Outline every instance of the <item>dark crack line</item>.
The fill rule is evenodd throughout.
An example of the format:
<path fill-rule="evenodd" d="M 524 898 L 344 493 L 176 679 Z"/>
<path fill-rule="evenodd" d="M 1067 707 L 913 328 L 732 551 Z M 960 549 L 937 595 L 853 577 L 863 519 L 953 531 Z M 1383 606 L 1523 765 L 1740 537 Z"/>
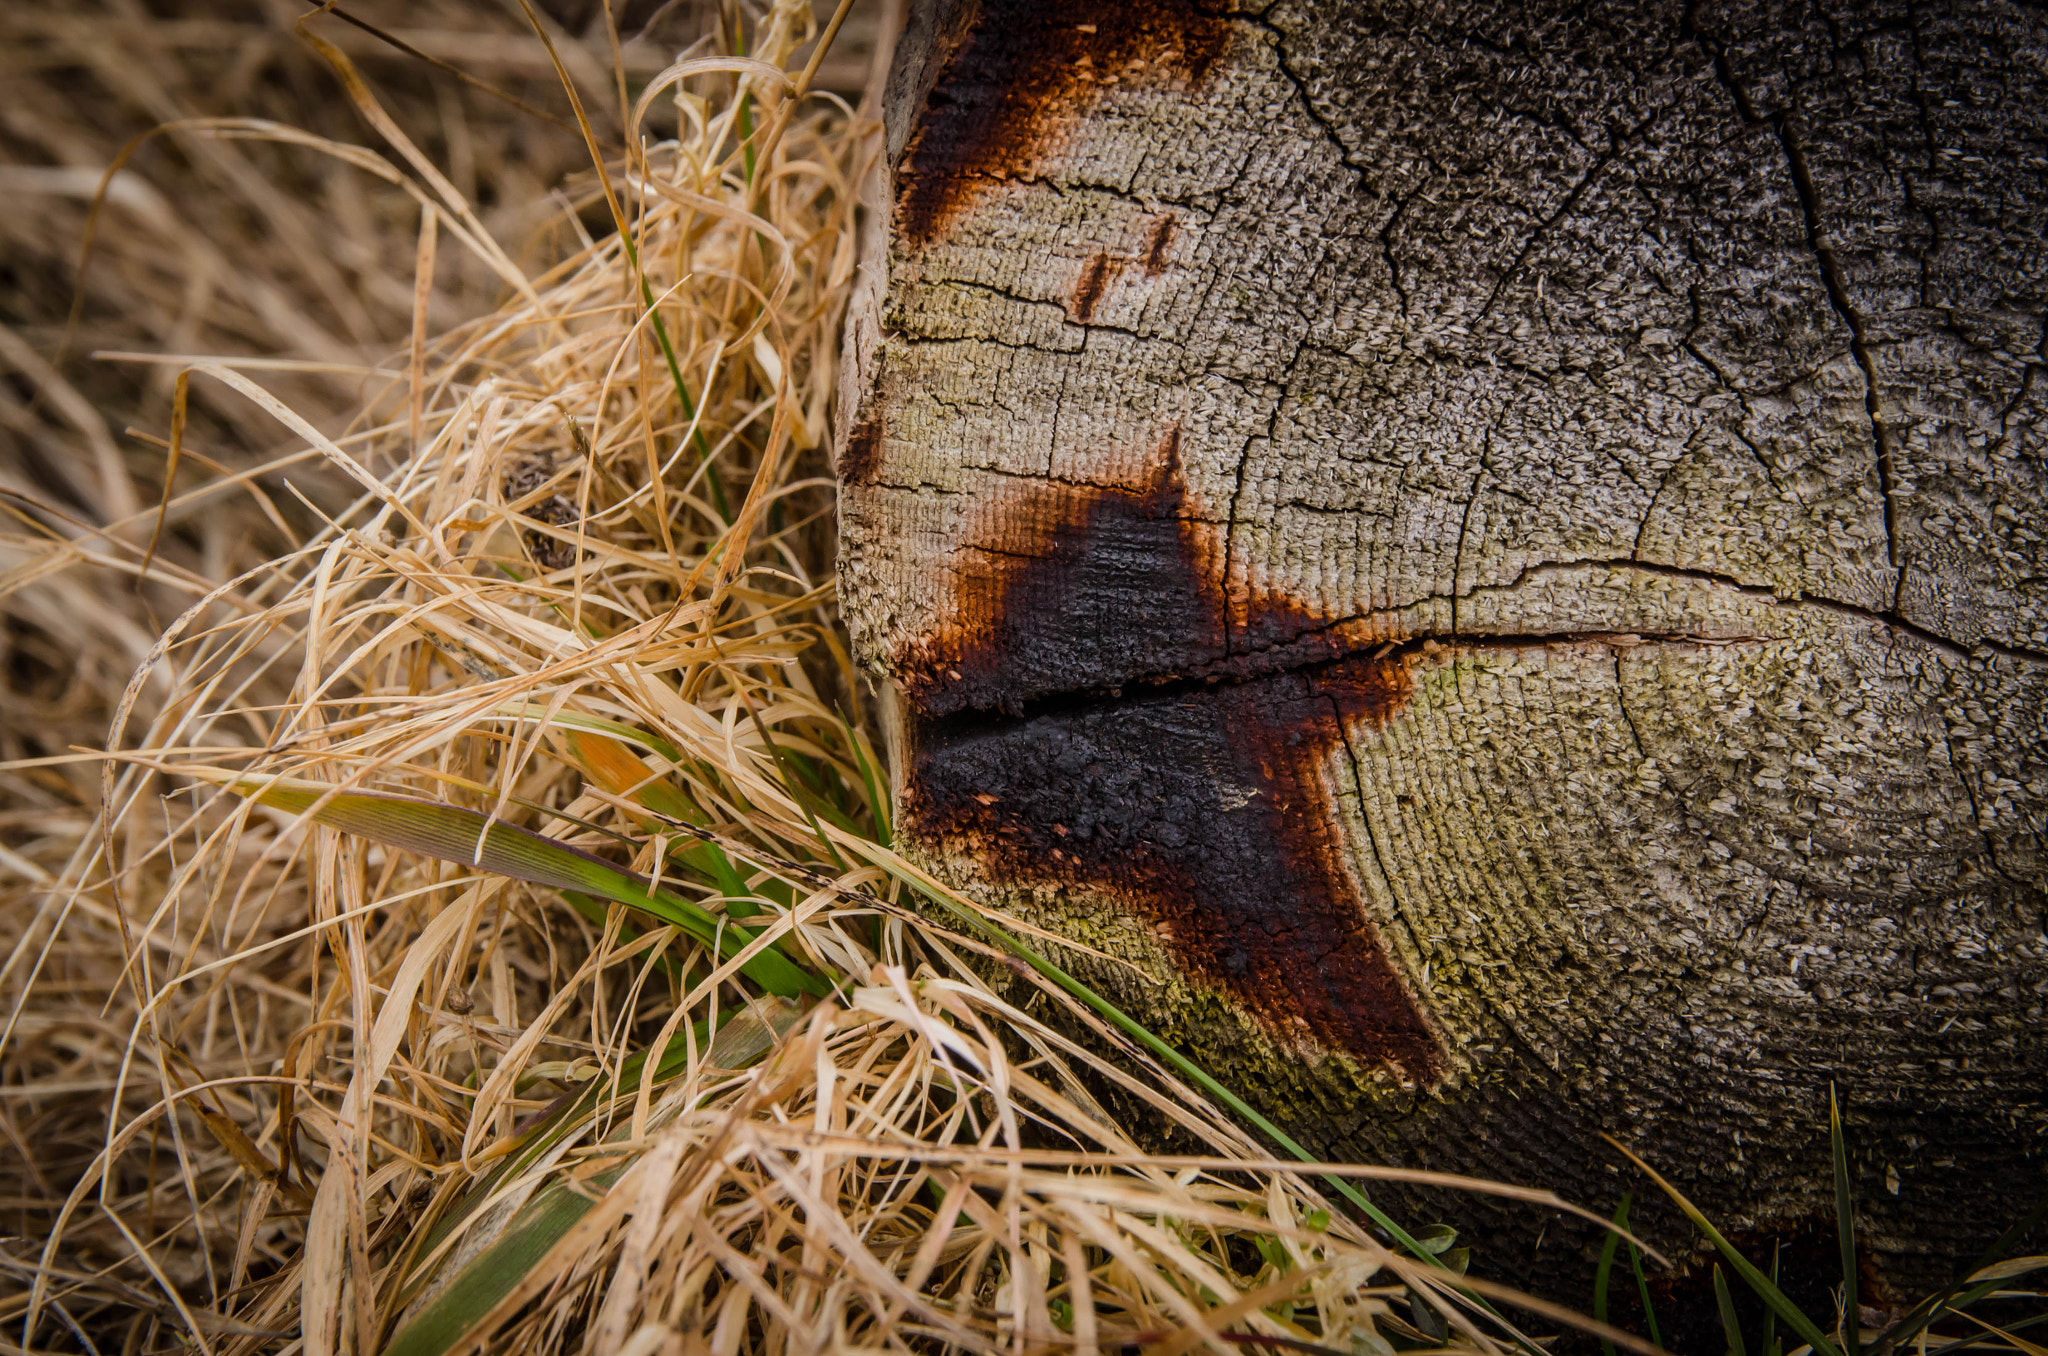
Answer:
<path fill-rule="evenodd" d="M 1538 563 L 1524 568 L 1515 579 L 1503 585 L 1484 586 L 1470 591 L 1513 591 L 1537 574 L 1586 567 L 1602 567 L 1638 571 L 1667 577 L 1692 579 L 1722 586 L 1747 595 L 1769 599 L 1776 605 L 1792 607 L 1808 606 L 1838 615 L 1858 618 L 1892 628 L 1966 661 L 1981 657 L 1980 651 L 2026 663 L 2048 665 L 2048 653 L 1983 637 L 1969 646 L 1912 621 L 1894 611 L 1874 609 L 1820 595 L 1800 594 L 1785 595 L 1766 585 L 1750 584 L 1736 577 L 1708 570 L 1618 558 Z"/>
<path fill-rule="evenodd" d="M 1072 348 L 1057 348 L 1020 340 L 1004 339 L 986 335 L 970 335 L 948 336 L 921 335 L 899 332 L 890 336 L 890 342 L 906 347 L 934 347 L 944 345 L 983 344 L 1018 352 L 1029 352 L 1053 356 L 1069 356 L 1080 351 L 1081 345 L 1077 344 Z"/>
<path fill-rule="evenodd" d="M 1629 708 L 1622 670 L 1624 651 L 1617 646 L 1613 654 L 1615 673 L 1617 707 L 1630 730 L 1639 758 L 1647 760 L 1649 756 L 1632 713 Z"/>
<path fill-rule="evenodd" d="M 1645 507 L 1631 546 L 1630 560 L 1640 564 L 1645 540 L 1661 499 L 1674 471 L 1693 455 L 1710 431 L 1704 422 L 1694 432 L 1676 459 L 1658 476 L 1657 483 Z"/>
<path fill-rule="evenodd" d="M 1779 495 L 1781 499 L 1797 504 L 1802 510 L 1809 507 L 1804 498 L 1795 491 L 1790 491 L 1779 479 L 1778 471 L 1755 441 L 1740 426 L 1729 429 L 1732 434 L 1749 452 Z M 1749 410 L 1747 400 L 1741 400 L 1746 414 Z"/>
<path fill-rule="evenodd" d="M 1126 685 L 1165 695 L 1247 683 L 1291 673 L 1311 674 L 1365 655 L 1375 659 L 1432 652 L 1449 644 L 1465 649 L 1504 650 L 1601 644 L 1630 649 L 1657 643 L 1719 648 L 1732 645 L 1767 643 L 1772 637 L 1692 631 L 1614 631 L 1595 628 L 1528 633 L 1508 632 L 1426 634 L 1403 640 L 1324 641 L 1333 632 L 1450 598 L 1427 594 L 1391 612 L 1383 610 L 1336 618 L 1278 644 L 1224 655 L 1223 659 L 1183 670 L 1131 675 L 1115 685 L 1046 692 L 1027 699 L 1011 714 L 1026 718 L 1046 710 L 1076 709 L 1120 694 Z M 1981 639 L 1971 648 L 1894 614 L 1814 595 L 1782 596 L 1772 589 L 1706 570 L 1611 558 L 1539 563 L 1524 567 L 1510 583 L 1476 587 L 1459 596 L 1470 597 L 1482 592 L 1511 592 L 1538 575 L 1582 568 L 1608 568 L 1709 583 L 1790 608 L 1808 607 L 1835 615 L 1884 626 L 1968 663 L 1990 654 L 2026 664 L 2048 666 L 2048 653 Z M 994 707 L 970 707 L 962 710 L 994 715 Z"/>
<path fill-rule="evenodd" d="M 1223 652 L 1227 657 L 1234 653 L 1235 618 L 1232 597 L 1232 585 L 1236 564 L 1235 544 L 1240 505 L 1245 488 L 1247 472 L 1253 448 L 1261 435 L 1248 436 L 1239 457 L 1222 548 L 1224 564 L 1223 583 Z M 1287 400 L 1305 348 L 1305 343 L 1298 342 L 1279 381 L 1275 383 L 1274 399 L 1263 436 L 1269 447 L 1275 443 L 1280 416 Z M 1244 586 L 1249 590 L 1248 576 Z"/>
<path fill-rule="evenodd" d="M 1381 642 L 1374 646 L 1352 646 L 1334 653 L 1324 652 L 1309 662 L 1232 672 L 1218 665 L 1186 672 L 1125 678 L 1116 685 L 1044 692 L 1007 707 L 969 706 L 945 713 L 944 720 L 978 718 L 1010 725 L 1049 715 L 1080 712 L 1105 703 L 1124 699 L 1127 689 L 1141 688 L 1148 698 L 1170 698 L 1240 686 L 1290 674 L 1312 677 L 1364 656 L 1374 660 L 1402 660 L 1417 654 L 1431 654 L 1450 649 L 1436 636 L 1422 636 L 1399 642 Z M 1603 645 L 1632 649 L 1656 643 L 1714 648 L 1763 642 L 1765 637 L 1716 635 L 1686 631 L 1653 632 L 1579 631 L 1458 637 L 1456 647 L 1463 650 L 1504 651 Z"/>
<path fill-rule="evenodd" d="M 1066 308 L 1058 302 L 1044 297 L 1034 297 L 1000 286 L 975 280 L 952 278 L 936 278 L 928 281 L 924 286 L 937 293 L 954 290 L 984 294 L 1026 306 L 1045 309 L 1056 313 L 1064 320 L 1067 316 Z"/>
<path fill-rule="evenodd" d="M 1782 147 L 1805 223 L 1808 245 L 1815 258 L 1831 307 L 1850 332 L 1850 353 L 1865 377 L 1865 405 L 1875 449 L 1889 562 L 1895 572 L 1892 611 L 1896 613 L 1903 595 L 1906 571 L 1901 559 L 1896 507 L 1896 482 L 1889 432 L 1881 416 L 1878 379 L 1862 317 L 1853 304 L 1824 225 L 1818 191 L 1798 139 L 1793 133 L 1788 109 L 1761 114 L 1736 76 L 1724 51 L 1699 28 L 1693 4 L 1687 4 L 1682 27 L 1708 57 L 1716 77 L 1733 101 L 1744 125 L 1769 127 Z"/>
<path fill-rule="evenodd" d="M 1496 282 L 1476 318 L 1471 322 L 1475 327 L 1488 317 L 1501 294 L 1520 271 L 1530 254 L 1552 229 L 1574 209 L 1585 192 L 1606 167 L 1620 156 L 1618 141 L 1598 156 L 1594 163 L 1571 189 L 1555 211 L 1539 222 Z M 1626 133 L 1622 140 L 1633 140 L 1651 125 L 1647 123 Z"/>
<path fill-rule="evenodd" d="M 2009 873 L 2000 862 L 1989 830 L 1985 825 L 1975 788 L 1969 777 L 1958 763 L 1954 742 L 1954 730 L 1945 727 L 1943 744 L 1951 772 L 1963 789 L 1970 807 L 1972 825 L 1979 836 L 1986 861 L 1996 875 L 2015 884 L 2024 884 Z"/>
<path fill-rule="evenodd" d="M 1816 259 L 1832 306 L 1851 333 L 1850 350 L 1864 377 L 1866 386 L 1865 404 L 1875 446 L 1890 564 L 1898 573 L 1893 602 L 1894 610 L 1903 591 L 1905 570 L 1901 560 L 1896 515 L 1896 482 L 1889 431 L 1881 415 L 1878 376 L 1867 340 L 1863 319 L 1852 303 L 1839 264 L 1822 224 L 1820 200 L 1804 155 L 1790 128 L 1790 118 L 1781 113 L 1772 120 L 1773 129 L 1784 148 L 1807 225 L 1809 245 Z"/>
<path fill-rule="evenodd" d="M 2035 379 L 2048 370 L 2048 310 L 2041 315 L 2042 333 L 2036 355 L 2039 360 L 2024 364 L 2014 396 L 2000 412 L 1999 430 L 2001 443 L 2011 439 L 2011 419 L 2029 394 Z"/>
<path fill-rule="evenodd" d="M 1755 416 L 1749 397 L 1693 340 L 1703 323 L 1698 284 L 1687 287 L 1690 316 L 1688 329 L 1679 346 L 1693 361 L 1708 372 L 1720 388 L 1735 399 L 1742 411 L 1742 419 L 1726 428 L 1749 452 L 1782 500 L 1789 500 L 1804 509 L 1808 507 L 1803 497 L 1788 490 L 1780 480 L 1778 471 L 1743 427 Z M 1702 431 L 1687 448 L 1687 456 L 1691 454 L 1705 430 L 1704 421 Z M 1690 405 L 1706 419 L 1712 413 L 1701 409 L 1697 401 Z M 1640 553 L 1642 534 L 1639 530 L 1636 550 Z M 1664 485 L 1660 479 L 1659 494 Z M 1648 525 L 1647 513 L 1643 527 Z"/>
<path fill-rule="evenodd" d="M 1397 199 L 1395 208 L 1377 232 L 1377 241 L 1384 265 L 1388 271 L 1390 284 L 1398 297 L 1403 320 L 1412 320 L 1410 297 L 1402 278 L 1401 266 L 1394 253 L 1392 235 L 1410 203 L 1421 194 L 1434 176 L 1434 165 L 1425 159 L 1425 173 L 1409 193 Z"/>
<path fill-rule="evenodd" d="M 1358 162 L 1334 123 L 1317 107 L 1306 79 L 1289 63 L 1285 33 L 1262 13 L 1255 20 L 1271 36 L 1275 67 L 1293 89 L 1304 114 L 1336 151 L 1340 163 L 1352 172 L 1364 197 L 1383 200 L 1385 196 L 1374 189 L 1367 166 Z M 1377 233 L 1380 252 L 1389 274 L 1389 280 L 1399 300 L 1403 320 L 1411 319 L 1410 298 L 1403 281 L 1399 264 L 1393 253 L 1391 235 L 1409 203 L 1437 176 L 1438 167 L 1426 157 L 1421 161 L 1421 177 L 1408 194 L 1398 198 L 1394 209 Z"/>
<path fill-rule="evenodd" d="M 1806 606 L 1877 623 L 1901 631 L 1963 659 L 1976 657 L 1972 649 L 1897 615 L 1817 595 L 1783 595 L 1768 586 L 1748 583 L 1738 578 L 1709 570 L 1642 561 L 1629 557 L 1536 562 L 1523 567 L 1512 580 L 1499 584 L 1485 584 L 1447 594 L 1427 594 L 1393 608 L 1347 615 L 1302 632 L 1285 643 L 1231 656 L 1240 659 L 1270 652 L 1297 649 L 1330 632 L 1440 602 L 1456 603 L 1484 593 L 1510 593 L 1540 575 L 1585 568 L 1606 568 L 1709 583 L 1786 607 Z M 1975 647 L 2026 662 L 2048 664 L 2048 654 L 1980 638 Z M 1460 643 L 1507 638 L 1514 633 L 1466 633 L 1452 631 L 1439 638 Z"/>

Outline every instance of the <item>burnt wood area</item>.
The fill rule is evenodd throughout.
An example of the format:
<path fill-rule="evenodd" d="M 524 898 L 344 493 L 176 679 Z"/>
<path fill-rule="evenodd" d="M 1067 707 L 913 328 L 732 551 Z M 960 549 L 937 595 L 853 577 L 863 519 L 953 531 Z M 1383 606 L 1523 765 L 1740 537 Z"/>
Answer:
<path fill-rule="evenodd" d="M 899 45 L 839 404 L 843 600 L 860 658 L 890 694 L 901 827 L 913 852 L 966 890 L 1118 960 L 1061 959 L 1323 1154 L 1544 1185 L 1599 1210 L 1646 1186 L 1598 1138 L 1628 1142 L 1735 1231 L 1804 1238 L 1831 1200 L 1824 1113 L 1831 1080 L 1847 1101 L 1872 1286 L 1934 1283 L 2048 1187 L 2048 36 L 2048 12 L 2021 4 L 1266 3 L 924 0 Z M 1379 1188 L 1392 1208 L 1463 1223 L 1484 1267 L 1583 1304 L 1593 1235 L 1518 1207 Z M 1647 1228 L 1682 1252 L 1690 1230 L 1653 1210 Z"/>

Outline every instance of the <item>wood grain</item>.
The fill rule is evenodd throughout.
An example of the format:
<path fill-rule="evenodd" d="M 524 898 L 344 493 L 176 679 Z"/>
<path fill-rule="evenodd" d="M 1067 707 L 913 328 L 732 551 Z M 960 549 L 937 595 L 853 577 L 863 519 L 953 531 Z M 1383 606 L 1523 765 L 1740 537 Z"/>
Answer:
<path fill-rule="evenodd" d="M 1137 967 L 1092 967 L 1090 977 L 1326 1152 L 1509 1176 L 1609 1203 L 1621 1186 L 1593 1131 L 1633 1142 L 1741 1228 L 1807 1220 L 1828 1199 L 1819 1127 L 1830 1078 L 1852 1103 L 1872 1250 L 1901 1284 L 1933 1274 L 2042 1179 L 2048 1104 L 2048 438 L 2042 433 L 2048 266 L 2048 19 L 2023 5 L 1282 4 L 1222 16 L 1184 4 L 936 0 L 915 12 L 891 87 L 892 213 L 851 325 L 841 416 L 843 595 L 860 654 L 903 698 L 898 760 L 906 832 L 949 875 Z M 1538 1230 L 1470 1206 L 1506 1239 Z"/>

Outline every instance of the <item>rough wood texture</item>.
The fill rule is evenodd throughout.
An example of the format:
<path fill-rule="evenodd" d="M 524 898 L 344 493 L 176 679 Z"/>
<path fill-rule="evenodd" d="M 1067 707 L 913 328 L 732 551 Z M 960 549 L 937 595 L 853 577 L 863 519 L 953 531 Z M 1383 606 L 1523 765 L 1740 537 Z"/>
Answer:
<path fill-rule="evenodd" d="M 1077 0 L 937 0 L 915 11 L 891 86 L 892 213 L 851 325 L 841 444 L 844 600 L 861 654 L 900 693 L 904 830 L 949 875 L 1131 964 L 1082 968 L 1116 997 L 1328 1153 L 1506 1176 L 1610 1204 L 1622 1185 L 1594 1131 L 1628 1140 L 1741 1226 L 1802 1221 L 1826 1201 L 1823 1106 L 1831 1077 L 1854 1108 L 1868 1242 L 1895 1280 L 1923 1279 L 2042 1186 L 2048 1102 L 2048 431 L 2048 15 L 2019 5 L 1273 4 L 1254 14 Z M 1512 1244 L 1531 1219 L 1486 1221 L 1501 1266 L 1542 1271 Z"/>

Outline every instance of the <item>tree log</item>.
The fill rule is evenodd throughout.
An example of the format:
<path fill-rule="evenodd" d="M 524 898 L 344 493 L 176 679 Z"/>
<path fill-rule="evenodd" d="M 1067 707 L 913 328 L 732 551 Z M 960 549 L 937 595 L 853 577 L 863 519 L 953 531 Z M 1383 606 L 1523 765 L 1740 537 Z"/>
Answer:
<path fill-rule="evenodd" d="M 1849 1104 L 1866 1244 L 1896 1285 L 1933 1279 L 2042 1191 L 2048 1104 L 2048 330 L 2048 13 L 2016 3 L 1326 3 L 1286 0 L 1236 14 L 1173 0 L 931 0 L 914 8 L 889 87 L 886 213 L 850 323 L 838 444 L 844 605 L 860 655 L 895 696 L 901 828 L 916 852 L 963 886 L 1116 959 L 1073 962 L 1088 979 L 1325 1154 L 1510 1178 L 1606 1207 L 1639 1182 L 1596 1137 L 1613 1133 L 1737 1229 L 1793 1227 L 1830 1208 L 1824 1109 L 1831 1079 Z M 1474 1221 L 1497 1270 L 1545 1276 L 1538 1217 L 1390 1195 Z"/>

